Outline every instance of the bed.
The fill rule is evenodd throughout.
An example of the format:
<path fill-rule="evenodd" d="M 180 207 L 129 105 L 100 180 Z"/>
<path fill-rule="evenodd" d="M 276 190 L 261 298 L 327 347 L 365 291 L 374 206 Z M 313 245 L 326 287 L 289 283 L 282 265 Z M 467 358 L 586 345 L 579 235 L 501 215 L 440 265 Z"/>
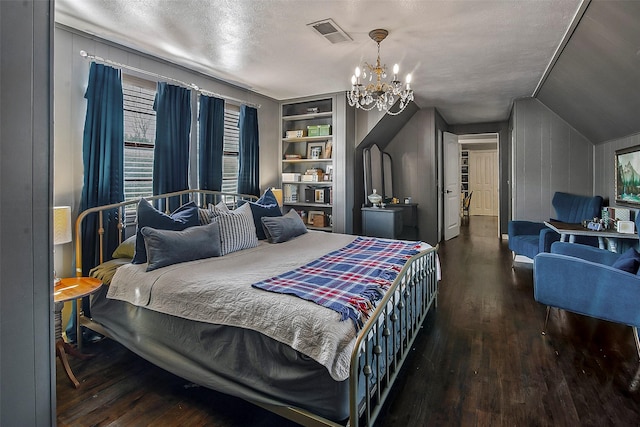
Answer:
<path fill-rule="evenodd" d="M 304 425 L 373 425 L 429 310 L 436 307 L 439 273 L 436 249 L 420 242 L 404 242 L 314 231 L 308 231 L 279 243 L 269 243 L 278 239 L 261 240 L 254 246 L 224 254 L 169 264 L 147 271 L 159 258 L 155 256 L 145 233 L 149 258 L 146 263 L 132 263 L 129 257 L 109 259 L 100 249 L 100 264 L 91 272 L 106 284 L 91 299 L 91 317 L 83 317 L 80 323 L 119 342 L 142 357 L 166 370 L 197 384 L 244 399 Z M 384 268 L 390 279 L 380 287 L 374 303 L 363 307 L 349 299 L 349 312 L 340 312 L 289 292 L 307 279 L 313 281 L 324 280 L 331 287 L 332 266 L 373 263 L 364 253 L 374 248 L 387 257 L 371 252 L 376 267 Z M 82 275 L 82 243 L 98 241 L 101 249 L 105 235 L 82 236 L 82 221 L 93 216 L 102 228 L 104 212 L 117 212 L 119 242 L 126 242 L 126 210 L 138 200 L 90 209 L 80 214 L 76 223 L 76 269 Z M 152 203 L 178 198 L 181 205 L 197 205 L 200 216 L 209 207 L 222 204 L 236 207 L 246 200 L 259 207 L 256 197 L 200 190 L 186 190 L 147 199 Z M 339 271 L 334 277 L 353 277 L 353 272 Z M 321 273 L 309 279 L 301 271 Z M 285 283 L 279 292 L 273 290 L 274 284 Z M 200 234 L 204 229 L 189 228 Z"/>

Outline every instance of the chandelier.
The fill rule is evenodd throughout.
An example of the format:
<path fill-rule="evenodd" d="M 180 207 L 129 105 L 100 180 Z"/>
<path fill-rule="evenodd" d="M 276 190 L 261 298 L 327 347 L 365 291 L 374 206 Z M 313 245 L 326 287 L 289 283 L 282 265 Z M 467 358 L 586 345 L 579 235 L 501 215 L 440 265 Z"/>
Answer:
<path fill-rule="evenodd" d="M 388 36 L 388 31 L 384 29 L 376 29 L 369 32 L 369 37 L 377 43 L 378 54 L 375 65 L 371 65 L 365 62 L 362 72 L 360 67 L 356 67 L 355 74 L 351 77 L 352 89 L 346 93 L 350 106 L 369 111 L 376 107 L 380 111 L 384 110 L 387 114 L 394 115 L 399 115 L 414 98 L 413 93 L 410 87 L 411 79 L 411 74 L 406 75 L 406 83 L 404 87 L 401 81 L 399 81 L 397 75 L 399 70 L 398 63 L 393 66 L 393 79 L 390 83 L 382 80 L 387 78 L 386 64 L 381 66 L 380 55 L 380 43 Z M 399 100 L 399 110 L 393 112 L 389 109 Z M 369 83 L 365 85 L 361 81 L 361 76 L 363 80 L 368 80 Z"/>

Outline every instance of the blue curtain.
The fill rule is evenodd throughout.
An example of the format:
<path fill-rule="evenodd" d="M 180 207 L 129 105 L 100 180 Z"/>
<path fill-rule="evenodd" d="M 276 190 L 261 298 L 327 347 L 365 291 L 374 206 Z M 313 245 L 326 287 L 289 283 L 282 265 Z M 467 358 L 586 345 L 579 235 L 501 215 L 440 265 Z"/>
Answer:
<path fill-rule="evenodd" d="M 217 98 L 202 95 L 200 96 L 199 119 L 199 189 L 220 191 L 222 186 L 223 172 L 224 117 L 224 100 Z M 212 199 L 207 202 L 216 202 Z"/>
<path fill-rule="evenodd" d="M 121 202 L 124 198 L 123 168 L 124 142 L 123 96 L 120 70 L 100 64 L 91 63 L 88 86 L 85 95 L 87 106 L 83 137 L 83 154 L 84 180 L 80 203 L 80 211 L 97 206 Z M 99 221 L 97 214 L 90 214 L 84 221 L 81 229 L 83 240 L 82 261 L 82 274 L 87 277 L 90 269 L 98 264 L 100 251 L 98 236 Z M 118 245 L 117 211 L 104 211 L 103 219 L 105 259 L 108 259 Z M 66 329 L 68 340 L 76 341 L 75 315 L 76 304 L 72 304 L 73 311 Z M 88 315 L 90 310 L 88 298 L 83 299 L 83 309 Z"/>
<path fill-rule="evenodd" d="M 88 86 L 85 95 L 87 106 L 83 137 L 83 154 L 84 180 L 80 203 L 80 211 L 97 206 L 120 202 L 124 200 L 124 175 L 123 171 L 124 141 L 123 95 L 120 70 L 100 64 L 91 63 Z M 91 215 L 83 222 L 82 233 L 84 239 L 82 259 L 82 274 L 87 277 L 90 269 L 99 263 L 99 242 L 96 238 L 99 225 L 97 215 Z M 118 243 L 116 210 L 105 215 L 103 221 L 105 245 L 104 252 L 108 257 L 114 251 Z M 86 244 L 90 239 L 94 239 L 94 245 Z"/>
<path fill-rule="evenodd" d="M 157 91 L 154 106 L 156 113 L 156 137 L 154 153 L 153 182 L 153 195 L 160 194 L 188 189 L 189 149 L 191 121 L 191 90 L 168 84 L 160 81 L 157 86 Z M 179 198 L 170 201 L 169 211 L 174 211 L 180 204 Z M 159 209 L 165 209 L 164 200 L 159 202 Z"/>
<path fill-rule="evenodd" d="M 239 163 L 238 186 L 238 193 L 260 196 L 259 183 L 259 142 L 257 109 L 242 104 L 240 112 L 239 123 L 240 136 L 239 134 Z"/>

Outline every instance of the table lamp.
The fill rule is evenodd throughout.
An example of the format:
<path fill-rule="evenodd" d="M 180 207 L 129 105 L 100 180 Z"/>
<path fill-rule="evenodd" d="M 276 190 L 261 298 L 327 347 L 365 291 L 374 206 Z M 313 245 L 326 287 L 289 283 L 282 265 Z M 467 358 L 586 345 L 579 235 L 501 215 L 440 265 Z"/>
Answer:
<path fill-rule="evenodd" d="M 60 206 L 58 207 L 54 207 L 53 216 L 53 241 L 54 245 L 57 245 L 72 242 L 71 209 L 69 206 Z M 61 279 L 57 278 L 54 269 L 54 285 Z"/>

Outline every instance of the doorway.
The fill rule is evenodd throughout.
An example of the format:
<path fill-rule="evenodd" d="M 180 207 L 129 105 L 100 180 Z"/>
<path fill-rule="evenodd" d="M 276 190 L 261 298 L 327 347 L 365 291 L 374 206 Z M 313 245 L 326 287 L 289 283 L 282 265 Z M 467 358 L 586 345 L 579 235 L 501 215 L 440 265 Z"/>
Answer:
<path fill-rule="evenodd" d="M 474 216 L 481 216 L 496 217 L 494 224 L 499 224 L 499 153 L 499 137 L 497 133 L 484 133 L 480 134 L 458 135 L 462 159 L 469 159 L 461 167 L 461 197 L 471 197 L 468 212 L 468 221 L 472 221 Z M 495 236 L 500 237 L 499 229 L 496 225 Z"/>

